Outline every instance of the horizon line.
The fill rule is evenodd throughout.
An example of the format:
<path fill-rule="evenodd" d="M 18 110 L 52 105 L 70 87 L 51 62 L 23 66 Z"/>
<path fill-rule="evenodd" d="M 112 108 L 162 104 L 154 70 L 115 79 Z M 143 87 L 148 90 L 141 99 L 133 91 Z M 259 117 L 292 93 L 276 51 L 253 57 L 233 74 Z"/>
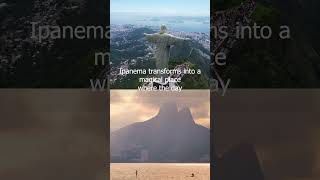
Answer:
<path fill-rule="evenodd" d="M 133 14 L 146 15 L 163 16 L 176 16 L 180 17 L 178 16 L 185 17 L 210 17 L 210 13 L 208 14 L 199 14 L 185 13 L 187 14 L 181 13 L 166 13 L 166 14 L 158 12 L 143 12 L 139 11 L 141 12 L 129 11 L 112 11 L 111 10 L 110 15 L 115 14 Z"/>

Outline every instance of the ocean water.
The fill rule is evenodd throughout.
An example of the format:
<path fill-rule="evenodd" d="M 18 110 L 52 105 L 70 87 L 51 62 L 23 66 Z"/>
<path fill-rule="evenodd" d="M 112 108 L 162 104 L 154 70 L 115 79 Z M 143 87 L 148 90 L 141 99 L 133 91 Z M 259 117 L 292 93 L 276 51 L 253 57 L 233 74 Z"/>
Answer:
<path fill-rule="evenodd" d="M 111 16 L 111 24 L 118 25 L 125 25 L 129 24 L 139 26 L 152 26 L 159 27 L 163 24 L 167 26 L 170 30 L 177 31 L 192 32 L 196 32 L 209 33 L 210 31 L 210 17 L 208 16 L 203 16 L 199 17 L 195 16 L 151 16 L 135 14 L 125 13 L 112 13 Z"/>
<path fill-rule="evenodd" d="M 110 170 L 111 180 L 210 180 L 210 163 L 196 164 L 174 163 L 112 163 Z M 138 171 L 138 175 L 136 177 L 136 171 Z M 192 177 L 192 173 L 195 175 Z"/>

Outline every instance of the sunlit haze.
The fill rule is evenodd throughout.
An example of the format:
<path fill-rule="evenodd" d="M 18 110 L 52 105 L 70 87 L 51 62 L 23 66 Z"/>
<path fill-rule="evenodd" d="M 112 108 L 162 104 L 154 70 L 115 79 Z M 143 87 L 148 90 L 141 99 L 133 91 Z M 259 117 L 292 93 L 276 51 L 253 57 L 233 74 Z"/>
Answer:
<path fill-rule="evenodd" d="M 123 127 L 136 122 L 140 122 L 148 120 L 153 117 L 158 113 L 160 105 L 167 102 L 176 102 L 179 109 L 185 107 L 189 107 L 191 111 L 193 117 L 196 123 L 209 128 L 210 126 L 210 104 L 209 91 L 189 90 L 178 93 L 174 93 L 144 92 L 139 92 L 135 90 L 112 90 L 111 93 L 110 109 L 111 117 L 111 122 L 110 126 L 112 131 L 116 130 Z"/>

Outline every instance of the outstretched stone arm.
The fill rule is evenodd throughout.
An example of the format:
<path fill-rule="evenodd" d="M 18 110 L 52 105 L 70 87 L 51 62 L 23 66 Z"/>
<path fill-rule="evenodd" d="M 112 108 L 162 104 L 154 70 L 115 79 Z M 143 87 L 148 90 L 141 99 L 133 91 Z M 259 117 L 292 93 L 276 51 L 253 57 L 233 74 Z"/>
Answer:
<path fill-rule="evenodd" d="M 190 40 L 189 38 L 183 38 L 170 35 L 169 34 L 168 39 L 169 44 L 173 45 L 177 45 L 182 44 Z"/>
<path fill-rule="evenodd" d="M 144 33 L 144 35 L 149 42 L 156 43 L 157 39 L 159 38 L 157 34 L 148 34 Z"/>

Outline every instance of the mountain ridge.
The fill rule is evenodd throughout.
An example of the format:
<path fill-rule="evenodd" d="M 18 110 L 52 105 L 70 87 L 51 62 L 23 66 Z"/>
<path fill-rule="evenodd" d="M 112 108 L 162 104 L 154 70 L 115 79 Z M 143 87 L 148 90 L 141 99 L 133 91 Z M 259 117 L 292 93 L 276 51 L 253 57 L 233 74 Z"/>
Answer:
<path fill-rule="evenodd" d="M 111 133 L 111 158 L 112 162 L 209 162 L 210 144 L 210 132 L 207 128 L 195 123 L 189 108 L 185 108 L 178 110 L 177 106 L 172 104 L 166 104 L 161 106 L 157 115 L 147 121 L 134 123 Z M 143 159 L 143 153 L 148 155 Z"/>

